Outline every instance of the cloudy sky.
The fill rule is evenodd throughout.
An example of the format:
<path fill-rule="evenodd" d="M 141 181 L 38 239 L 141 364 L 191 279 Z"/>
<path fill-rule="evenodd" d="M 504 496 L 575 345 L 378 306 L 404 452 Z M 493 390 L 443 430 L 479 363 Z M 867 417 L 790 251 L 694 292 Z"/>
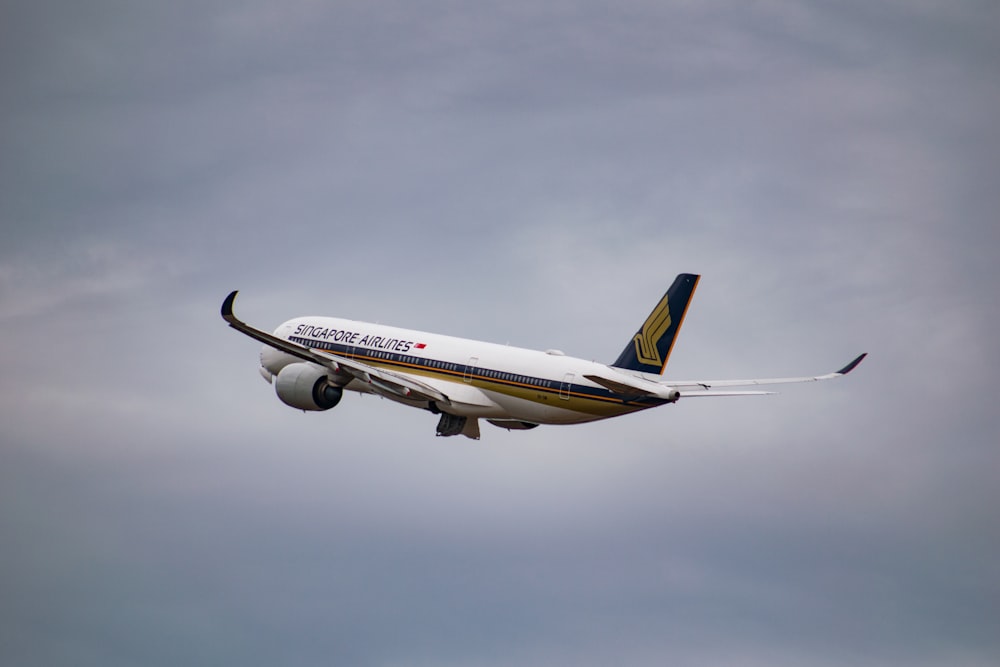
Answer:
<path fill-rule="evenodd" d="M 1000 319 L 1000 7 L 988 1 L 705 2 L 625 0 L 536 3 L 241 1 L 144 3 L 13 0 L 0 4 L 0 658 L 4 665 L 663 665 L 699 666 L 996 665 L 1000 660 L 1000 433 L 996 404 Z M 786 388 L 779 397 L 692 401 L 608 422 L 511 434 L 484 424 L 482 441 L 434 437 L 434 415 L 350 394 L 332 412 L 304 415 L 281 405 L 256 373 L 258 345 L 224 326 L 217 309 L 229 289 L 242 289 L 236 312 L 264 329 L 303 313 L 339 315 L 612 361 L 677 272 L 704 275 L 666 376 L 686 379 L 823 373 L 867 350 L 869 358 L 846 380 Z"/>

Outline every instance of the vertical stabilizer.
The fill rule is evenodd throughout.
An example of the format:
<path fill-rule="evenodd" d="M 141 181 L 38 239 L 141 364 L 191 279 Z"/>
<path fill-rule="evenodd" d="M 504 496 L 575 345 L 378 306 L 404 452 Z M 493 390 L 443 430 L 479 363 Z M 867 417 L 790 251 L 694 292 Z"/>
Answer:
<path fill-rule="evenodd" d="M 700 277 L 695 274 L 679 274 L 673 283 L 612 366 L 632 370 L 657 374 L 662 374 L 665 367 Z"/>

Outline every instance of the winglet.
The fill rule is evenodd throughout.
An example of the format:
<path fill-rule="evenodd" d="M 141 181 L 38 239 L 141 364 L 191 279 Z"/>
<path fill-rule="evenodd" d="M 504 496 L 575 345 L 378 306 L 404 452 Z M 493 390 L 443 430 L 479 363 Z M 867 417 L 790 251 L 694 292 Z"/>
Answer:
<path fill-rule="evenodd" d="M 837 375 L 845 375 L 849 373 L 861 363 L 867 355 L 867 353 L 863 353 L 860 355 L 851 362 L 841 369 L 835 373 Z"/>
<path fill-rule="evenodd" d="M 277 349 L 297 357 L 323 365 L 327 365 L 327 360 L 308 348 L 251 327 L 235 316 L 233 312 L 233 304 L 239 290 L 234 290 L 225 299 L 221 308 L 221 316 L 231 327 L 250 337 Z"/>
<path fill-rule="evenodd" d="M 221 308 L 221 317 L 232 325 L 234 321 L 239 321 L 235 316 L 233 312 L 233 304 L 239 290 L 233 290 L 226 298 Z"/>

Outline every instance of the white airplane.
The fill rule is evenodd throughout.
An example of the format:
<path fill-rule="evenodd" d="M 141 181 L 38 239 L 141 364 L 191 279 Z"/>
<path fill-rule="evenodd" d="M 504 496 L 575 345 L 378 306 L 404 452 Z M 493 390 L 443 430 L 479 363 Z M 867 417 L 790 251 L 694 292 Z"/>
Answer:
<path fill-rule="evenodd" d="M 775 393 L 766 391 L 732 391 L 727 388 L 805 382 L 838 378 L 852 371 L 867 356 L 863 353 L 838 371 L 819 376 L 739 380 L 663 381 L 661 377 L 700 276 L 693 274 L 679 275 L 613 364 L 604 364 L 571 357 L 558 350 L 539 351 L 337 318 L 308 316 L 288 320 L 270 334 L 247 325 L 232 313 L 237 290 L 230 293 L 222 305 L 221 315 L 233 328 L 265 344 L 260 354 L 260 373 L 269 383 L 273 382 L 280 401 L 304 411 L 323 411 L 337 406 L 346 390 L 372 394 L 440 415 L 436 433 L 440 436 L 462 435 L 474 439 L 480 438 L 479 418 L 506 429 L 527 430 L 542 424 L 573 424 L 608 418 L 676 402 L 687 397 L 757 395 Z"/>

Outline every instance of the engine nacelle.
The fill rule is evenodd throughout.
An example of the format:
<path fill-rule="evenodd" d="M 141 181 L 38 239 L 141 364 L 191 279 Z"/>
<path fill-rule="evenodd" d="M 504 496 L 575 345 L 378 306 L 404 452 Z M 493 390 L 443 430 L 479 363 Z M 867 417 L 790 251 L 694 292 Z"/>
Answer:
<path fill-rule="evenodd" d="M 280 400 L 287 405 L 301 410 L 322 411 L 335 407 L 342 398 L 343 388 L 329 382 L 326 369 L 312 363 L 298 362 L 282 367 L 275 378 L 275 391 Z"/>

